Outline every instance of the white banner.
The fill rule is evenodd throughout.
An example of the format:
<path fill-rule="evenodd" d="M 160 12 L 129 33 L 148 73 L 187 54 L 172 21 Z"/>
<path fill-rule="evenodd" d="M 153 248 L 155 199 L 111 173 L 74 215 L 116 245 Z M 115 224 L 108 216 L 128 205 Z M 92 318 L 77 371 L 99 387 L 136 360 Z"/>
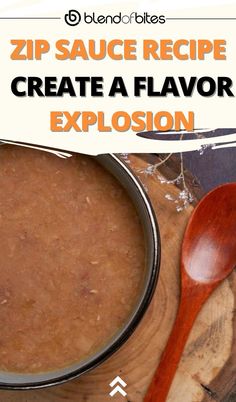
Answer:
<path fill-rule="evenodd" d="M 29 2 L 25 0 L 16 5 L 14 1 L 1 1 L 0 12 L 1 46 L 0 50 L 1 70 L 0 84 L 1 92 L 1 119 L 0 136 L 2 140 L 26 143 L 95 155 L 101 153 L 120 152 L 175 152 L 195 150 L 212 143 L 214 147 L 235 146 L 236 134 L 207 138 L 198 138 L 184 141 L 163 139 L 157 132 L 151 139 L 140 136 L 140 132 L 180 130 L 187 139 L 186 131 L 209 130 L 218 127 L 235 128 L 236 60 L 236 1 L 216 1 L 198 2 L 198 8 L 191 1 L 178 3 L 171 1 L 138 1 L 130 5 L 122 1 L 118 3 L 90 1 L 86 2 L 78 1 L 59 2 L 43 1 Z"/>

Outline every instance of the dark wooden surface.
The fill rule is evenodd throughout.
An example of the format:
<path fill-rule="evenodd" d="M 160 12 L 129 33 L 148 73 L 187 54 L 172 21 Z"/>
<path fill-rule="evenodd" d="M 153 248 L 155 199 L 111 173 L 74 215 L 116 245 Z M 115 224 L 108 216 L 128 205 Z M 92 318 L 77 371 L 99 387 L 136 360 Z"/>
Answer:
<path fill-rule="evenodd" d="M 189 170 L 198 180 L 204 192 L 207 192 L 221 184 L 229 182 L 236 182 L 236 146 L 231 148 L 227 148 L 215 149 L 207 148 L 201 153 L 198 151 L 191 152 L 187 152 L 183 154 L 183 159 L 185 168 Z M 236 131 L 232 129 L 220 129 L 214 134 L 217 136 L 229 134 Z"/>

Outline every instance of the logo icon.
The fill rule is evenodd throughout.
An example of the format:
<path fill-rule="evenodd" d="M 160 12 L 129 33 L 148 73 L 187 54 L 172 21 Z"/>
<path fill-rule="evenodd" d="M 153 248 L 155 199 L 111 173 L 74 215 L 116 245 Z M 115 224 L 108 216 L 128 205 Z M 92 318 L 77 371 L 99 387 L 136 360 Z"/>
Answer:
<path fill-rule="evenodd" d="M 71 9 L 65 16 L 65 21 L 68 25 L 73 26 L 74 26 L 78 25 L 81 21 L 81 15 L 77 10 Z"/>
<path fill-rule="evenodd" d="M 116 387 L 111 391 L 109 395 L 112 397 L 117 393 L 120 393 L 124 398 L 127 394 L 123 388 L 124 388 L 128 385 L 118 376 L 109 384 L 112 389 L 116 384 Z"/>

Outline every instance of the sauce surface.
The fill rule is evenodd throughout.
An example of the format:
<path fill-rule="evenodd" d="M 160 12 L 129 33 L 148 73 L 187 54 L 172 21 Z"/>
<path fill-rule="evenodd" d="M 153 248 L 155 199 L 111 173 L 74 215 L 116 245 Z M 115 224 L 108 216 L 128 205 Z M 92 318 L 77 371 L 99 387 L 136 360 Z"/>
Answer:
<path fill-rule="evenodd" d="M 48 153 L 15 146 L 0 146 L 0 153 L 0 295 L 0 370 L 16 372 L 34 373 L 55 370 L 83 360 L 103 347 L 124 324 L 133 310 L 141 288 L 145 271 L 145 254 L 142 229 L 137 214 L 131 201 L 117 180 L 91 158 L 79 154 L 65 160 Z"/>

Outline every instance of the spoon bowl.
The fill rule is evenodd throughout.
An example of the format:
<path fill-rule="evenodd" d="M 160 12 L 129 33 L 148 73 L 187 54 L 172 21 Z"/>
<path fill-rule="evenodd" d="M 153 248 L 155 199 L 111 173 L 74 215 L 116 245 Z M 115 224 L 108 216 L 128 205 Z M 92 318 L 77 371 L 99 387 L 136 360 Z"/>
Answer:
<path fill-rule="evenodd" d="M 236 183 L 231 183 L 219 187 L 208 194 L 198 205 L 191 217 L 185 233 L 182 250 L 182 270 L 193 280 L 201 283 L 212 284 L 222 280 L 231 273 L 232 269 L 236 266 L 236 246 L 234 240 L 236 232 Z"/>

